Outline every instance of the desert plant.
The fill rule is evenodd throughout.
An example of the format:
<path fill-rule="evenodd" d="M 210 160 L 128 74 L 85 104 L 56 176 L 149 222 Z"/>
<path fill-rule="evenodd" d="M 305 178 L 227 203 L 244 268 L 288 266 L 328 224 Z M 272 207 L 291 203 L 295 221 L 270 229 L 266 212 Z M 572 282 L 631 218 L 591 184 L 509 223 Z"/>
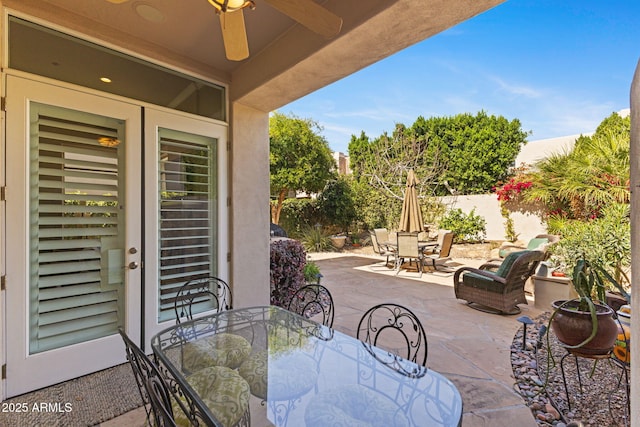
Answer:
<path fill-rule="evenodd" d="M 324 252 L 332 250 L 333 247 L 331 243 L 330 234 L 322 226 L 315 226 L 313 227 L 307 227 L 302 231 L 300 239 L 301 242 L 306 251 L 311 252 Z"/>

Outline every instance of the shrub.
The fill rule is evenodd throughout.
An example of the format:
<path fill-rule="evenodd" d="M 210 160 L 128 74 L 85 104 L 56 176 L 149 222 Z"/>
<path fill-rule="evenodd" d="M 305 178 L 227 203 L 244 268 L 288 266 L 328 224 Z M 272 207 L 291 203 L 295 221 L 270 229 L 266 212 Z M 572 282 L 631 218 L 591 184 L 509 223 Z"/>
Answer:
<path fill-rule="evenodd" d="M 307 260 L 306 264 L 304 268 L 304 276 L 306 283 L 319 283 L 320 279 L 322 276 L 319 268 L 315 262 L 311 260 Z"/>
<path fill-rule="evenodd" d="M 306 253 L 301 243 L 295 240 L 289 239 L 273 241 L 270 246 L 270 300 L 272 305 L 276 305 L 282 307 L 286 307 L 292 296 L 299 288 L 305 284 L 304 269 L 306 262 Z"/>
<path fill-rule="evenodd" d="M 326 219 L 327 224 L 338 226 L 341 231 L 348 232 L 348 230 L 357 217 L 357 213 L 354 201 L 354 194 L 348 182 L 344 177 L 337 180 L 329 181 L 318 198 L 318 206 L 321 213 L 322 217 Z"/>
<path fill-rule="evenodd" d="M 557 217 L 550 218 L 548 224 L 548 232 L 561 235 L 561 240 L 548 248 L 551 254 L 551 264 L 569 274 L 579 259 L 594 260 L 618 282 L 627 287 L 630 282 L 628 275 L 631 255 L 629 208 L 629 204 L 613 204 L 603 208 L 603 217 L 587 221 L 573 220 Z"/>
<path fill-rule="evenodd" d="M 291 198 L 284 201 L 280 217 L 279 225 L 284 228 L 289 236 L 298 237 L 308 228 L 320 222 L 321 218 L 317 206 L 317 201 L 312 199 L 299 199 Z"/>
<path fill-rule="evenodd" d="M 486 222 L 484 218 L 475 214 L 475 208 L 469 214 L 465 214 L 460 208 L 452 209 L 448 212 L 439 220 L 439 229 L 447 229 L 453 231 L 455 234 L 454 242 L 459 243 L 465 242 L 472 243 L 483 242 L 486 235 Z"/>
<path fill-rule="evenodd" d="M 304 231 L 301 234 L 300 239 L 305 250 L 309 252 L 324 252 L 332 250 L 333 246 L 331 245 L 330 234 L 321 227 L 306 227 Z"/>

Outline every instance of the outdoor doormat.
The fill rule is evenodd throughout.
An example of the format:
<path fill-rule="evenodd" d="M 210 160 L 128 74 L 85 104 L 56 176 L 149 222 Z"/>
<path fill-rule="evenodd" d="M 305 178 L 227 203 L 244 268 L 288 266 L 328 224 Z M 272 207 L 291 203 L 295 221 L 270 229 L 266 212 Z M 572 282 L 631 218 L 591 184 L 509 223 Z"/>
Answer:
<path fill-rule="evenodd" d="M 17 410 L 0 413 L 0 426 L 93 426 L 109 420 L 143 405 L 132 371 L 131 366 L 127 363 L 45 388 L 8 399 L 2 403 L 3 408 L 16 408 Z"/>

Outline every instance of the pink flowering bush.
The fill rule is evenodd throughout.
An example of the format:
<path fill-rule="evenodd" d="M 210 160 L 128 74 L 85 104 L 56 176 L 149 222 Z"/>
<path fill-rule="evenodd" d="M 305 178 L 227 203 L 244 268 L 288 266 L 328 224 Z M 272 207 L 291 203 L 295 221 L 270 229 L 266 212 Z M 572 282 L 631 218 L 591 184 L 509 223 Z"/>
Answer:
<path fill-rule="evenodd" d="M 276 305 L 282 307 L 286 307 L 294 293 L 305 284 L 304 269 L 306 262 L 306 253 L 304 248 L 299 241 L 290 239 L 271 241 L 270 250 L 270 300 L 272 305 Z"/>
<path fill-rule="evenodd" d="M 522 179 L 525 178 L 521 176 L 517 176 L 512 178 L 506 183 L 500 187 L 494 187 L 494 190 L 500 202 L 505 202 L 514 201 L 519 199 L 522 192 L 532 186 L 532 182 L 530 180 Z"/>

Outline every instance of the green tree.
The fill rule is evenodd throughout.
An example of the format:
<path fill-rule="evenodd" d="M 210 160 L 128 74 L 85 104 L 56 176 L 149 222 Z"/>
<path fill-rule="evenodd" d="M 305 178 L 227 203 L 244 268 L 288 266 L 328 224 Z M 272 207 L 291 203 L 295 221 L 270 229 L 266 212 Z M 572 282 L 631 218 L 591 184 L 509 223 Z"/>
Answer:
<path fill-rule="evenodd" d="M 622 118 L 616 113 L 614 113 L 600 124 L 593 136 L 580 136 L 572 149 L 559 154 L 552 155 L 534 165 L 536 172 L 531 175 L 532 187 L 524 193 L 526 200 L 537 200 L 547 204 L 550 214 L 576 219 L 591 219 L 599 217 L 604 207 L 612 203 L 628 203 L 630 195 L 629 190 L 630 156 L 630 117 Z"/>
<path fill-rule="evenodd" d="M 342 231 L 348 232 L 349 226 L 357 219 L 357 213 L 354 201 L 354 195 L 351 187 L 346 177 L 341 177 L 336 180 L 329 181 L 318 198 L 319 209 L 324 217 L 331 224 L 339 226 Z"/>
<path fill-rule="evenodd" d="M 290 191 L 320 192 L 328 181 L 334 177 L 335 163 L 326 139 L 320 135 L 321 129 L 317 123 L 310 119 L 302 119 L 293 115 L 289 116 L 275 112 L 270 118 L 269 128 L 270 136 L 270 184 L 271 194 L 275 196 L 277 200 L 271 207 L 271 221 L 277 224 L 279 220 L 282 204 Z"/>
<path fill-rule="evenodd" d="M 508 120 L 501 116 L 488 115 L 485 111 L 480 111 L 475 116 L 467 113 L 448 117 L 418 118 L 412 126 L 414 134 L 428 136 L 431 148 L 428 155 L 438 156 L 438 160 L 443 166 L 443 173 L 438 177 L 435 192 L 439 196 L 451 194 L 481 194 L 490 192 L 495 183 L 506 179 L 509 175 L 509 171 L 526 140 L 528 133 L 523 131 L 519 119 Z"/>
<path fill-rule="evenodd" d="M 463 114 L 451 117 L 418 118 L 410 127 L 398 123 L 391 135 L 385 133 L 372 141 L 363 131 L 359 137 L 352 136 L 349 145 L 350 166 L 353 172 L 357 208 L 362 218 L 369 227 L 376 226 L 394 227 L 400 212 L 407 171 L 413 168 L 419 181 L 417 189 L 425 217 L 435 217 L 441 214 L 441 207 L 433 202 L 433 197 L 452 194 L 488 193 L 495 183 L 508 177 L 510 168 L 526 139 L 527 133 L 522 131 L 518 119 L 510 121 L 502 117 L 490 116 L 480 111 L 477 115 Z M 437 213 L 425 212 L 430 206 L 438 207 Z"/>

